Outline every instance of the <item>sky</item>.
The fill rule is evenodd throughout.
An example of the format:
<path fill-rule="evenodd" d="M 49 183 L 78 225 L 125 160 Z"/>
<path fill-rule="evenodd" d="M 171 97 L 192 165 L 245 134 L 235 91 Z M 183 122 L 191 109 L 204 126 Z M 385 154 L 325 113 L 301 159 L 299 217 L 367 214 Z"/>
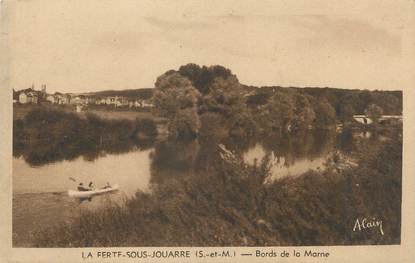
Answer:
<path fill-rule="evenodd" d="M 6 36 L 8 56 L 7 73 L 9 85 L 15 89 L 27 88 L 33 83 L 37 89 L 45 83 L 49 92 L 82 92 L 115 89 L 152 88 L 158 76 L 171 69 L 177 69 L 188 62 L 203 65 L 222 65 L 232 70 L 242 84 L 258 86 L 272 85 L 301 87 L 308 86 L 392 90 L 401 89 L 406 30 L 411 9 L 397 1 L 332 1 L 177 1 L 173 1 L 43 0 L 3 1 L 2 34 Z"/>

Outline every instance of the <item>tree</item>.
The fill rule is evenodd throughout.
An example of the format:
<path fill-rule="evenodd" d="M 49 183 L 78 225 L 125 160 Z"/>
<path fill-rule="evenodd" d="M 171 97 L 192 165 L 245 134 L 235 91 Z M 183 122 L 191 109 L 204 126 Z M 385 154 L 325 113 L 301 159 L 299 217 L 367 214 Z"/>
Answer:
<path fill-rule="evenodd" d="M 209 93 L 211 86 L 217 77 L 218 78 L 227 79 L 228 77 L 232 77 L 236 78 L 236 76 L 232 74 L 231 70 L 219 65 L 216 65 L 208 67 L 205 66 L 201 67 L 195 64 L 191 63 L 180 67 L 178 72 L 183 76 L 190 80 L 193 85 L 201 94 L 205 95 Z"/>
<path fill-rule="evenodd" d="M 378 123 L 379 119 L 382 115 L 383 113 L 383 109 L 377 105 L 375 104 L 370 104 L 366 110 L 365 109 L 365 113 L 374 123 Z"/>
<path fill-rule="evenodd" d="M 200 115 L 201 125 L 200 133 L 199 134 L 203 137 L 216 138 L 220 138 L 224 137 L 229 134 L 228 133 L 226 126 L 226 119 L 220 114 L 213 112 L 207 112 Z"/>
<path fill-rule="evenodd" d="M 173 137 L 180 138 L 192 138 L 196 136 L 199 132 L 201 125 L 201 123 L 195 107 L 183 109 L 177 112 L 174 117 L 171 121 L 169 125 L 169 132 Z"/>
<path fill-rule="evenodd" d="M 251 134 L 255 128 L 255 124 L 252 119 L 251 115 L 246 106 L 245 99 L 242 92 L 242 88 L 237 78 L 233 76 L 228 76 L 227 78 L 219 77 L 214 79 L 211 85 L 209 94 L 205 95 L 200 106 L 200 113 L 203 114 L 207 112 L 216 113 L 222 116 L 223 119 L 226 120 L 225 124 L 230 134 L 245 135 Z"/>
<path fill-rule="evenodd" d="M 355 113 L 353 106 L 351 104 L 347 103 L 348 104 L 344 104 L 340 105 L 340 109 L 339 116 L 340 120 L 344 123 L 349 121 L 352 120 L 353 116 Z"/>
<path fill-rule="evenodd" d="M 155 106 L 155 113 L 161 117 L 165 117 L 169 119 L 169 130 L 171 134 L 177 137 L 192 136 L 198 133 L 200 126 L 200 121 L 197 112 L 197 103 L 200 97 L 200 93 L 195 89 L 190 81 L 175 71 L 169 71 L 158 78 L 155 84 L 155 89 L 153 98 L 153 102 Z"/>
<path fill-rule="evenodd" d="M 335 124 L 336 119 L 336 115 L 335 110 L 331 104 L 325 99 L 323 99 L 318 102 L 317 103 L 314 109 L 316 115 L 315 122 L 317 127 L 326 127 Z"/>
<path fill-rule="evenodd" d="M 393 115 L 398 115 L 402 114 L 402 97 L 393 95 L 393 93 L 389 93 L 384 91 L 375 91 L 374 94 L 375 99 L 374 100 L 378 106 L 382 108 L 384 114 Z"/>
<path fill-rule="evenodd" d="M 294 103 L 291 96 L 286 92 L 281 91 L 277 91 L 269 100 L 267 104 L 260 110 L 256 119 L 258 126 L 267 131 L 286 131 L 291 124 L 294 116 Z"/>
<path fill-rule="evenodd" d="M 311 105 L 309 99 L 305 96 L 301 94 L 296 93 L 293 95 L 294 109 L 294 113 L 292 123 L 293 129 L 307 129 L 313 122 L 315 118 L 315 114 L 314 110 Z"/>

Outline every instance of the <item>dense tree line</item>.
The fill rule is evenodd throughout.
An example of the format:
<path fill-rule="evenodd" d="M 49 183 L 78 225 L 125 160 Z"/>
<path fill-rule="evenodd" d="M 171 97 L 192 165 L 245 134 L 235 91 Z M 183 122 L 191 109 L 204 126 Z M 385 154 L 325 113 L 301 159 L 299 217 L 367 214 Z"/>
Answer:
<path fill-rule="evenodd" d="M 228 69 L 218 65 L 207 67 L 194 64 L 187 64 L 176 70 L 171 70 L 160 76 L 155 83 L 155 89 L 153 97 L 156 108 L 156 113 L 170 120 L 169 128 L 172 135 L 177 137 L 215 134 L 244 136 L 251 135 L 256 132 L 284 132 L 314 128 L 324 128 L 331 127 L 338 122 L 349 123 L 355 114 L 367 114 L 376 120 L 383 114 L 393 114 L 400 115 L 402 111 L 402 93 L 398 91 L 382 91 L 348 90 L 325 88 L 315 88 L 249 87 L 239 83 L 238 78 Z"/>
<path fill-rule="evenodd" d="M 150 88 L 144 88 L 140 89 L 136 89 L 116 90 L 107 90 L 103 91 L 93 92 L 86 94 L 89 95 L 98 97 L 117 96 L 122 96 L 131 98 L 150 99 L 152 99 L 151 98 L 153 94 L 153 90 Z"/>
<path fill-rule="evenodd" d="M 156 125 L 152 119 L 137 119 L 133 121 L 121 119 L 122 120 L 104 120 L 92 114 L 88 114 L 83 118 L 74 113 L 70 113 L 59 110 L 52 110 L 41 108 L 30 111 L 23 119 L 16 119 L 13 123 L 13 156 L 23 156 L 30 165 L 40 165 L 51 162 L 62 160 L 68 160 L 73 159 L 81 155 L 85 155 L 89 159 L 93 160 L 99 156 L 100 152 L 104 151 L 109 153 L 114 152 L 126 152 L 134 146 L 145 146 L 148 141 L 157 136 L 157 130 Z"/>

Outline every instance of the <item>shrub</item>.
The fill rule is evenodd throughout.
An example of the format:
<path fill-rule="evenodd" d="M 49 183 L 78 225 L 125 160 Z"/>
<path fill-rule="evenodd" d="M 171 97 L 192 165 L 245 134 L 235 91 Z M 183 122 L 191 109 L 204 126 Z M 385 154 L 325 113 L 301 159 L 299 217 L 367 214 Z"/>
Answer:
<path fill-rule="evenodd" d="M 86 118 L 82 118 L 75 114 L 62 111 L 38 108 L 28 113 L 23 120 L 14 120 L 14 124 L 13 150 L 15 155 L 23 155 L 28 162 L 32 165 L 40 165 L 49 162 L 65 159 L 72 159 L 82 154 L 88 154 L 89 157 L 97 156 L 100 150 L 113 151 L 126 150 L 137 144 L 136 137 L 137 133 L 144 134 L 147 138 L 154 137 L 157 133 L 155 123 L 151 120 L 140 120 L 135 122 L 123 119 L 119 120 L 104 120 L 92 114 L 87 114 Z"/>
<path fill-rule="evenodd" d="M 136 127 L 135 133 L 136 133 L 138 137 L 145 138 L 151 138 L 156 136 L 158 132 L 157 131 L 157 127 L 154 121 L 154 120 L 146 118 L 142 119 L 137 118 L 135 123 Z"/>

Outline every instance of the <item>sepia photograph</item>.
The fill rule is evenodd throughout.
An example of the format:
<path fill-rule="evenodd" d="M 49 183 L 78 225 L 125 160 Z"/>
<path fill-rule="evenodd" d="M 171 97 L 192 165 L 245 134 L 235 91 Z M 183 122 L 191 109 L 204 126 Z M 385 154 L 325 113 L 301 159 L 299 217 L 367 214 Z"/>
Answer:
<path fill-rule="evenodd" d="M 252 247 L 357 246 L 402 245 L 403 179 L 404 106 L 405 96 L 402 72 L 405 27 L 409 14 L 391 3 L 368 14 L 364 12 L 369 5 L 355 12 L 330 11 L 321 13 L 308 5 L 304 12 L 285 12 L 284 2 L 223 1 L 208 7 L 207 2 L 187 1 L 172 3 L 157 1 L 32 1 L 2 1 L 7 6 L 2 32 L 7 45 L 8 59 L 4 89 L 11 96 L 2 98 L 10 105 L 11 142 L 11 248 L 218 247 Z M 185 251 L 141 251 L 118 254 L 125 258 L 187 258 Z M 325 253 L 306 250 L 302 257 L 316 260 L 328 257 Z M 254 251 L 241 256 L 273 257 L 273 252 Z M 222 259 L 241 255 L 232 251 L 221 254 Z M 82 252 L 82 259 L 106 256 Z M 195 256 L 206 259 L 210 256 L 199 250 Z"/>

